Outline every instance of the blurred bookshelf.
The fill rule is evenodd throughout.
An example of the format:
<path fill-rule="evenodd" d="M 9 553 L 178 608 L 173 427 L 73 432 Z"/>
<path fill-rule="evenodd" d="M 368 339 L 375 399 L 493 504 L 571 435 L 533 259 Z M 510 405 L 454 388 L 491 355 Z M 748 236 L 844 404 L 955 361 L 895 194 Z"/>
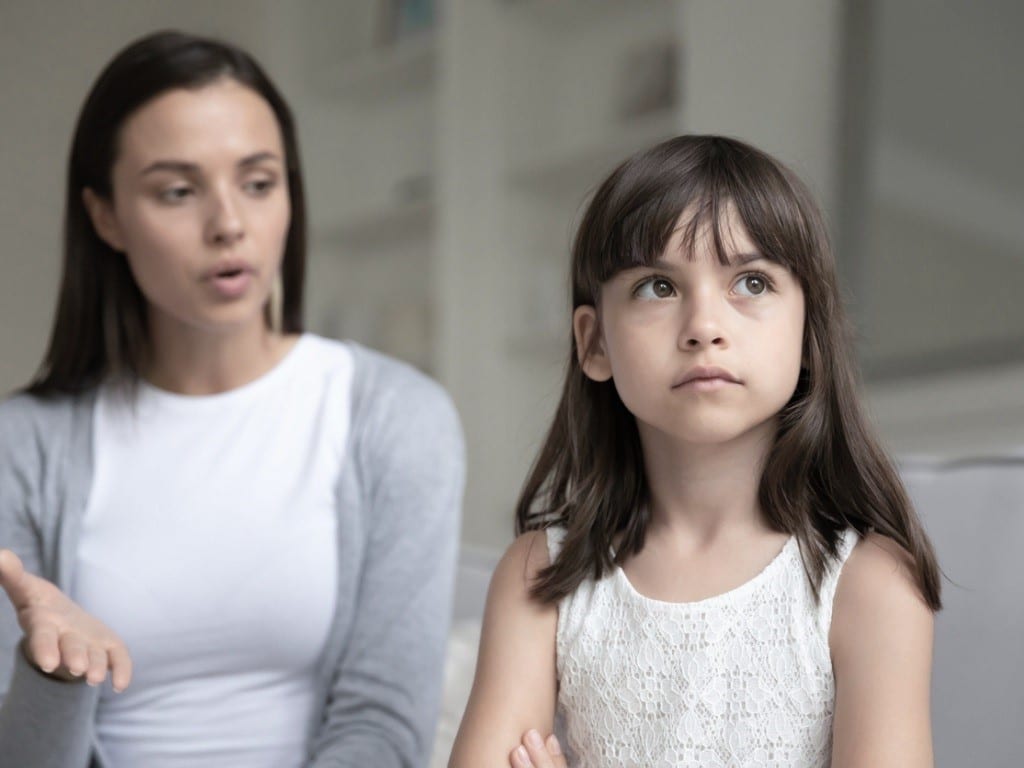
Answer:
<path fill-rule="evenodd" d="M 328 87 L 340 97 L 355 100 L 377 100 L 393 98 L 402 94 L 430 88 L 435 75 L 437 40 L 433 30 L 427 30 L 407 39 L 403 39 L 387 45 L 375 47 L 336 64 L 336 76 L 328 78 L 330 83 Z"/>
<path fill-rule="evenodd" d="M 531 243 L 515 256 L 519 267 L 536 275 L 525 281 L 511 274 L 503 279 L 502 298 L 514 308 L 494 348 L 501 365 L 520 366 L 524 358 L 552 360 L 564 344 L 568 327 L 563 292 L 537 286 L 563 285 L 568 243 L 567 232 L 582 201 L 599 179 L 631 153 L 679 132 L 679 71 L 676 4 L 667 0 L 522 0 L 515 2 L 456 0 L 406 3 L 395 0 L 360 0 L 343 4 L 311 4 L 308 25 L 313 44 L 307 58 L 318 95 L 333 106 L 321 129 L 325 146 L 336 134 L 348 149 L 332 175 L 346 177 L 344 194 L 310 228 L 316 258 L 361 263 L 360 271 L 378 269 L 384 283 L 400 263 L 415 274 L 416 296 L 404 291 L 395 302 L 454 307 L 460 302 L 441 273 L 461 270 L 460 260 L 500 259 L 508 237 L 475 251 L 462 248 L 480 221 L 497 221 L 500 228 L 526 234 Z M 430 354 L 417 350 L 417 363 L 445 375 L 433 352 L 463 348 L 459 322 L 433 323 Z M 465 144 L 446 149 L 443 133 L 478 122 L 482 132 L 473 138 L 485 156 L 477 163 Z M 397 354 L 366 328 L 348 328 L 336 318 L 329 324 L 340 336 L 359 331 L 363 342 Z M 460 181 L 461 177 L 486 172 L 490 180 L 485 195 Z M 353 301 L 343 277 L 352 270 L 338 269 L 338 301 Z M 480 98 L 470 97 L 465 81 L 480 89 Z M 326 31 L 344 29 L 343 39 Z"/>

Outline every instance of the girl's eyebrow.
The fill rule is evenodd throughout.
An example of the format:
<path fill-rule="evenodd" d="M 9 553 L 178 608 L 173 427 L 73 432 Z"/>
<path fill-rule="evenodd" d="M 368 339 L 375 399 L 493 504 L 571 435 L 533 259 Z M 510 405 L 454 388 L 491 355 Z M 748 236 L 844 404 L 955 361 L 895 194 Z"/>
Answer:
<path fill-rule="evenodd" d="M 729 258 L 729 266 L 743 266 L 752 262 L 762 260 L 775 263 L 770 259 L 762 254 L 757 252 L 750 252 L 752 253 L 736 254 Z"/>
<path fill-rule="evenodd" d="M 750 252 L 730 255 L 727 264 L 722 266 L 735 267 L 743 266 L 756 261 L 766 261 L 770 263 L 778 263 L 758 252 Z M 667 271 L 676 269 L 679 265 L 669 261 L 659 256 L 646 267 Z"/>

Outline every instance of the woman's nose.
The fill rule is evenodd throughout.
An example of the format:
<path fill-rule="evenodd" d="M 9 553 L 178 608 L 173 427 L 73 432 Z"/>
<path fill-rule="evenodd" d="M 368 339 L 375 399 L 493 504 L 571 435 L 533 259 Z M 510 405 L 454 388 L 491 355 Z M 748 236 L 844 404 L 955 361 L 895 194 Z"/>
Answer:
<path fill-rule="evenodd" d="M 211 197 L 211 211 L 210 209 L 207 225 L 207 236 L 210 242 L 219 246 L 231 246 L 244 237 L 245 228 L 239 208 L 230 191 L 219 191 Z"/>

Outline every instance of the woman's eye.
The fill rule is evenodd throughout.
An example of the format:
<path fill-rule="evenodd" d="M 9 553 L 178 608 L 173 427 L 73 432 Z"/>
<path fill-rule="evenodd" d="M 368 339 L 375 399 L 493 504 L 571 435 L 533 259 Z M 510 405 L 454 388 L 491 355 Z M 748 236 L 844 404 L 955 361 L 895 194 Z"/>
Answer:
<path fill-rule="evenodd" d="M 275 181 L 271 179 L 258 179 L 256 180 L 252 180 L 245 183 L 245 189 L 250 193 L 257 196 L 263 196 L 269 193 L 275 185 Z"/>
<path fill-rule="evenodd" d="M 192 194 L 192 189 L 187 186 L 175 186 L 159 191 L 159 197 L 163 202 L 174 203 L 179 203 Z"/>
<path fill-rule="evenodd" d="M 667 298 L 673 296 L 675 292 L 674 288 L 670 282 L 662 278 L 652 278 L 641 284 L 635 291 L 635 295 L 640 298 L 657 299 Z"/>
<path fill-rule="evenodd" d="M 739 293 L 744 296 L 758 296 L 770 290 L 770 283 L 766 276 L 755 273 L 741 276 L 736 285 Z"/>

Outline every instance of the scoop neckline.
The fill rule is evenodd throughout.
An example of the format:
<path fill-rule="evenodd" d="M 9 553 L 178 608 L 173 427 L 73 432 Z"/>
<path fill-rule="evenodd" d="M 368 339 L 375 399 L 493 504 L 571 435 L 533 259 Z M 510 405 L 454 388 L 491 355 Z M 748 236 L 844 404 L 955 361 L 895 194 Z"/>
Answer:
<path fill-rule="evenodd" d="M 790 535 L 776 555 L 766 564 L 762 570 L 745 582 L 724 592 L 694 601 L 666 601 L 644 595 L 636 589 L 620 565 L 614 565 L 616 581 L 625 594 L 632 599 L 662 610 L 687 610 L 704 608 L 744 597 L 756 589 L 781 567 L 784 560 L 796 545 L 796 535 Z"/>
<path fill-rule="evenodd" d="M 255 378 L 237 387 L 219 393 L 197 395 L 183 394 L 164 389 L 140 377 L 139 382 L 139 393 L 152 402 L 157 403 L 165 407 L 199 409 L 215 407 L 238 401 L 245 400 L 256 395 L 286 373 L 302 355 L 303 351 L 309 342 L 309 333 L 301 333 L 293 345 L 275 365 Z"/>

